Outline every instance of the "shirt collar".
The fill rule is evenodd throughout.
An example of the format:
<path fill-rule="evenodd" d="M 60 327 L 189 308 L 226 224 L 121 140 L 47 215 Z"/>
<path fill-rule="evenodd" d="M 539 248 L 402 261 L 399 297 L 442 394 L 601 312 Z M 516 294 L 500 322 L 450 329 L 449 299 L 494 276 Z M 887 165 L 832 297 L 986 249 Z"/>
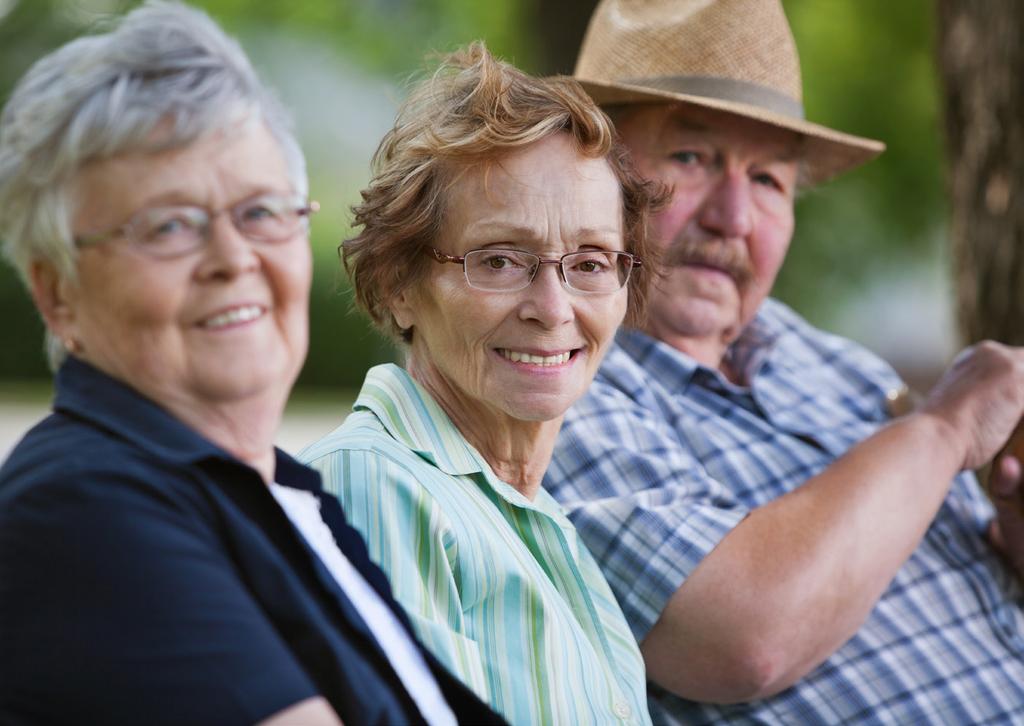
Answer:
<path fill-rule="evenodd" d="M 479 453 L 468 443 L 436 401 L 402 368 L 394 364 L 382 364 L 369 369 L 353 410 L 367 410 L 373 413 L 391 436 L 446 473 L 454 475 L 466 475 L 490 470 Z"/>
<path fill-rule="evenodd" d="M 96 425 L 165 461 L 187 464 L 213 458 L 231 461 L 241 465 L 245 464 L 180 421 L 158 405 L 127 385 L 74 356 L 68 356 L 56 375 L 54 410 Z M 312 491 L 320 491 L 319 476 L 276 448 L 276 478 L 280 483 Z"/>
<path fill-rule="evenodd" d="M 732 386 L 719 371 L 700 364 L 695 359 L 664 342 L 638 330 L 623 328 L 617 333 L 616 343 L 654 378 L 665 383 L 675 381 L 675 386 L 682 390 L 689 386 L 698 370 L 721 380 L 724 386 Z M 776 351 L 784 339 L 784 328 L 774 322 L 772 311 L 773 301 L 767 298 L 753 319 L 729 347 L 726 353 L 735 367 L 744 372 L 746 381 L 752 381 L 761 367 L 771 358 L 777 358 Z"/>
<path fill-rule="evenodd" d="M 785 340 L 785 328 L 777 322 L 774 313 L 775 301 L 766 298 L 755 316 L 731 345 L 727 352 L 733 369 L 742 372 L 744 380 L 753 381 L 761 368 L 769 359 L 777 358 L 777 352 Z"/>
<path fill-rule="evenodd" d="M 403 369 L 395 364 L 382 364 L 370 369 L 352 410 L 368 410 L 378 419 L 389 435 L 444 472 L 453 476 L 481 475 L 483 480 L 504 500 L 518 507 L 537 510 L 549 515 L 562 512 L 560 508 L 542 488 L 532 502 L 513 487 L 496 476 L 490 466 L 478 451 L 472 447 L 432 396 Z"/>

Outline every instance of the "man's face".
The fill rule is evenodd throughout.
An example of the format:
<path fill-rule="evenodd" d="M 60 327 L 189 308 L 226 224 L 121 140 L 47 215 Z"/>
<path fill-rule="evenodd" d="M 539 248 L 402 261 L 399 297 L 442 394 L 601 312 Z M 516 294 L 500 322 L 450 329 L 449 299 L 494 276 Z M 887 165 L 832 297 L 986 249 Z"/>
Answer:
<path fill-rule="evenodd" d="M 650 104 L 625 111 L 616 126 L 631 151 L 641 175 L 666 183 L 672 190 L 671 203 L 653 219 L 653 237 L 664 253 L 664 275 L 653 284 L 645 331 L 689 353 L 706 343 L 721 349 L 737 337 L 769 293 L 786 254 L 793 230 L 793 205 L 796 188 L 798 135 L 729 114 L 669 104 Z M 700 361 L 715 366 L 719 361 Z"/>

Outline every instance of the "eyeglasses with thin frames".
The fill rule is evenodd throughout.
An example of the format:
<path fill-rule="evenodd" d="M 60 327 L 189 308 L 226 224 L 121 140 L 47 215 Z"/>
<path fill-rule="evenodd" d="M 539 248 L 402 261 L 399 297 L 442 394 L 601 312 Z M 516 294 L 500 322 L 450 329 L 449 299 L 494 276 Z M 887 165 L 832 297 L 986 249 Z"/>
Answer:
<path fill-rule="evenodd" d="M 74 242 L 79 247 L 101 244 L 122 237 L 141 253 L 154 258 L 171 258 L 185 255 L 201 248 L 207 243 L 213 220 L 221 214 L 228 214 L 236 230 L 250 242 L 277 243 L 287 241 L 308 227 L 308 218 L 319 209 L 319 205 L 298 195 L 262 194 L 245 199 L 229 207 L 213 211 L 197 206 L 162 206 L 145 208 L 135 213 L 128 222 L 112 230 L 98 234 L 75 237 Z"/>
<path fill-rule="evenodd" d="M 633 269 L 642 265 L 642 260 L 629 253 L 595 249 L 568 253 L 556 259 L 546 259 L 532 253 L 516 249 L 492 248 L 470 250 L 462 256 L 449 255 L 432 247 L 427 249 L 435 262 L 462 264 L 467 284 L 476 289 L 495 292 L 512 292 L 524 289 L 532 283 L 542 264 L 557 264 L 563 286 L 573 292 L 583 294 L 601 294 L 614 293 L 625 286 Z"/>

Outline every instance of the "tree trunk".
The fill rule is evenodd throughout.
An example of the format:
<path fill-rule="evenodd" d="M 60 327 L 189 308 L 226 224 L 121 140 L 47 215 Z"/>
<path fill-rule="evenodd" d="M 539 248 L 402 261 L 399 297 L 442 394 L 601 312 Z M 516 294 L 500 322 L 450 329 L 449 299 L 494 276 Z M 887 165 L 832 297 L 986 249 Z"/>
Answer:
<path fill-rule="evenodd" d="M 570 74 L 574 71 L 575 60 L 592 12 L 597 4 L 597 0 L 531 0 L 529 4 L 531 19 L 530 25 L 536 33 L 536 39 L 539 52 L 539 67 L 536 72 L 543 74 Z"/>
<path fill-rule="evenodd" d="M 958 318 L 961 336 L 967 344 L 987 337 L 1016 345 L 1024 344 L 1024 142 L 1024 47 L 1020 38 L 1024 24 L 1024 3 L 1019 0 L 937 0 L 939 72 L 943 83 L 948 165 L 948 190 L 951 212 L 951 231 Z"/>

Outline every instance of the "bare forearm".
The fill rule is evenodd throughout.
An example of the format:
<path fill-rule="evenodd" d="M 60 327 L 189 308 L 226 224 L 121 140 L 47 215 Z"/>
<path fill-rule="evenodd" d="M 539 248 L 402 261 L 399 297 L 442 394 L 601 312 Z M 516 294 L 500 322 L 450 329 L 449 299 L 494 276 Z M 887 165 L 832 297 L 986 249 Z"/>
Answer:
<path fill-rule="evenodd" d="M 651 678 L 683 697 L 720 702 L 750 700 L 783 690 L 820 663 L 856 632 L 895 573 L 917 545 L 934 516 L 965 456 L 951 429 L 936 417 L 918 414 L 890 425 L 858 446 L 799 489 L 755 511 L 729 534 L 678 590 L 642 645 Z"/>

